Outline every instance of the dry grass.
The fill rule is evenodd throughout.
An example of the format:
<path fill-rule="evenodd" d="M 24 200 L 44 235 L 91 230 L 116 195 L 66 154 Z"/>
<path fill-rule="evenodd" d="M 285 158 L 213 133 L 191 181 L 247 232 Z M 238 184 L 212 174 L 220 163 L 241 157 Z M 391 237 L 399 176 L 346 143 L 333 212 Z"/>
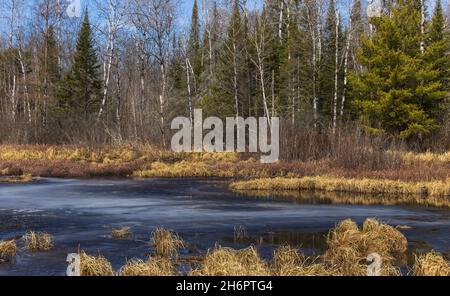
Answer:
<path fill-rule="evenodd" d="M 120 272 L 121 276 L 169 276 L 174 275 L 175 271 L 174 265 L 172 261 L 165 258 L 151 258 L 146 261 L 143 261 L 139 259 L 133 259 L 127 262 L 122 268 Z"/>
<path fill-rule="evenodd" d="M 400 257 L 407 249 L 407 240 L 398 230 L 388 225 L 379 223 L 376 219 L 367 219 L 364 223 L 362 229 L 359 229 L 356 223 L 350 220 L 345 220 L 339 223 L 329 234 L 327 239 L 328 249 L 324 256 L 324 262 L 339 275 L 347 275 L 358 276 L 367 274 L 367 268 L 366 259 L 369 254 L 376 253 L 380 255 L 382 259 L 382 275 L 400 275 L 398 269 L 394 268 L 392 264 L 395 258 Z"/>
<path fill-rule="evenodd" d="M 15 176 L 1 177 L 0 179 L 0 183 L 28 183 L 34 180 L 31 174 L 22 174 L 24 175 Z"/>
<path fill-rule="evenodd" d="M 319 258 L 313 258 L 313 259 L 306 257 L 295 249 L 289 246 L 280 246 L 274 253 L 273 258 L 271 264 L 271 270 L 273 275 L 280 276 L 322 276 L 331 275 L 331 272 L 327 270 L 324 265 L 316 262 Z"/>
<path fill-rule="evenodd" d="M 158 228 L 152 232 L 151 240 L 151 244 L 155 251 L 156 256 L 164 258 L 176 258 L 178 255 L 178 250 L 185 247 L 184 243 L 176 233 L 172 231 L 161 228 Z"/>
<path fill-rule="evenodd" d="M 129 227 L 124 227 L 117 229 L 113 229 L 112 232 L 112 238 L 115 239 L 119 240 L 128 238 L 132 233 L 131 228 Z"/>
<path fill-rule="evenodd" d="M 254 247 L 238 250 L 230 248 L 218 247 L 208 251 L 205 256 L 197 257 L 192 260 L 188 258 L 178 258 L 176 254 L 177 250 L 182 244 L 181 239 L 173 232 L 160 228 L 154 231 L 152 240 L 160 242 L 160 248 L 155 246 L 159 252 L 156 257 L 151 257 L 147 260 L 134 259 L 127 261 L 117 274 L 124 276 L 164 276 L 179 275 L 178 267 L 185 264 L 190 266 L 191 270 L 187 275 L 198 276 L 352 276 L 368 276 L 368 267 L 367 256 L 372 253 L 378 253 L 381 257 L 381 275 L 401 275 L 400 269 L 394 265 L 398 263 L 407 250 L 407 242 L 405 237 L 395 228 L 382 223 L 375 219 L 367 219 L 360 228 L 355 222 L 348 219 L 341 222 L 329 232 L 327 239 L 328 248 L 323 256 L 313 257 L 307 257 L 296 249 L 288 245 L 280 246 L 274 253 L 271 261 L 267 261 L 261 258 Z M 448 276 L 450 271 L 448 262 L 439 254 L 433 252 L 417 257 L 413 271 L 413 275 L 437 275 Z M 83 250 L 80 254 L 81 276 L 101 276 L 116 275 L 108 261 L 100 255 L 96 257 L 87 255 Z"/>
<path fill-rule="evenodd" d="M 302 161 L 282 162 L 271 164 L 262 164 L 256 160 L 257 156 L 248 154 L 242 155 L 235 153 L 175 153 L 167 150 L 163 150 L 151 145 L 139 144 L 130 144 L 119 146 L 101 146 L 97 147 L 81 146 L 9 145 L 0 145 L 0 176 L 6 176 L 28 174 L 35 176 L 48 177 L 77 178 L 102 177 L 112 176 L 119 177 L 135 176 L 140 177 L 234 177 L 257 178 L 321 176 L 327 175 L 334 178 L 391 180 L 408 182 L 445 181 L 450 177 L 449 153 L 439 154 L 426 153 L 422 154 L 391 151 L 364 149 L 360 152 L 373 159 L 360 158 L 354 159 L 353 154 L 348 152 L 347 143 L 342 148 L 342 153 L 350 157 L 337 157 L 325 154 L 318 158 L 307 158 Z M 375 166 L 367 164 L 365 160 L 375 162 Z"/>
<path fill-rule="evenodd" d="M 60 161 L 65 160 L 90 163 L 113 164 L 128 162 L 139 159 L 149 160 L 158 159 L 162 157 L 167 156 L 169 152 L 165 152 L 150 145 L 134 145 L 112 146 L 106 146 L 95 148 L 84 146 L 79 147 L 73 146 L 57 146 L 35 145 L 24 145 L 22 146 L 0 145 L 0 160 L 5 161 L 30 160 Z"/>
<path fill-rule="evenodd" d="M 153 163 L 150 170 L 144 170 L 133 173 L 135 177 L 147 178 L 152 177 L 165 177 L 169 178 L 180 177 L 206 177 L 215 176 L 214 172 L 211 170 L 209 165 L 203 162 L 199 161 L 183 161 L 172 164 L 157 162 Z"/>
<path fill-rule="evenodd" d="M 247 236 L 247 232 L 244 226 L 240 225 L 242 226 L 235 226 L 234 229 L 234 240 L 235 242 L 242 241 Z"/>
<path fill-rule="evenodd" d="M 144 164 L 148 162 L 159 161 L 165 161 L 169 162 L 178 161 L 184 158 L 184 154 L 177 154 L 170 151 L 162 150 L 150 145 L 137 145 L 109 146 L 94 147 L 82 146 L 78 147 L 74 146 L 19 145 L 14 146 L 8 145 L 0 145 L 0 175 L 11 175 L 30 174 L 34 176 L 72 178 L 80 177 L 84 178 L 97 177 L 119 176 L 124 177 L 131 176 L 133 172 L 141 170 Z"/>
<path fill-rule="evenodd" d="M 33 252 L 40 251 L 46 251 L 51 250 L 54 246 L 53 242 L 52 237 L 51 235 L 45 232 L 38 232 L 30 231 L 25 234 L 23 238 L 25 242 L 26 246 L 28 250 Z"/>
<path fill-rule="evenodd" d="M 4 262 L 8 262 L 13 261 L 15 257 L 18 249 L 15 240 L 9 240 L 7 241 L 0 241 L 0 263 Z"/>
<path fill-rule="evenodd" d="M 341 192 L 329 192 L 319 191 L 313 192 L 309 191 L 281 190 L 232 190 L 235 192 L 242 195 L 264 199 L 264 198 L 271 199 L 293 201 L 304 203 L 319 202 L 325 204 L 340 204 L 363 205 L 386 205 L 390 206 L 405 205 L 414 205 L 430 207 L 450 208 L 450 198 L 445 198 L 425 197 L 417 195 L 408 195 L 398 196 L 386 194 L 380 195 L 382 194 L 360 194 Z"/>
<path fill-rule="evenodd" d="M 444 259 L 442 255 L 433 251 L 419 256 L 415 256 L 415 263 L 413 269 L 413 274 L 416 276 L 450 276 L 450 263 Z"/>
<path fill-rule="evenodd" d="M 251 247 L 243 250 L 236 250 L 229 248 L 221 248 L 221 247 L 208 252 L 205 257 L 199 268 L 195 269 L 190 272 L 190 275 L 197 276 L 265 276 L 270 275 L 270 271 L 266 262 L 260 258 L 255 248 Z"/>
<path fill-rule="evenodd" d="M 441 203 L 444 205 L 450 205 L 449 197 L 450 195 L 450 178 L 444 181 L 422 182 L 408 182 L 388 180 L 366 179 L 351 179 L 328 177 L 325 176 L 321 177 L 285 178 L 271 178 L 234 182 L 230 184 L 230 189 L 238 191 L 243 191 L 260 190 L 272 192 L 283 191 L 302 191 L 307 190 L 312 191 L 335 192 L 345 192 L 359 194 L 402 196 L 408 196 L 412 200 L 416 200 L 418 197 L 423 198 L 437 199 L 432 203 Z"/>
<path fill-rule="evenodd" d="M 100 255 L 96 257 L 88 255 L 83 251 L 79 251 L 80 259 L 80 272 L 81 276 L 110 276 L 114 275 L 111 263 L 107 259 Z"/>
<path fill-rule="evenodd" d="M 402 158 L 408 163 L 420 162 L 431 163 L 440 163 L 450 165 L 450 150 L 449 152 L 443 153 L 433 153 L 429 152 L 423 153 L 417 153 L 411 152 L 401 153 Z"/>

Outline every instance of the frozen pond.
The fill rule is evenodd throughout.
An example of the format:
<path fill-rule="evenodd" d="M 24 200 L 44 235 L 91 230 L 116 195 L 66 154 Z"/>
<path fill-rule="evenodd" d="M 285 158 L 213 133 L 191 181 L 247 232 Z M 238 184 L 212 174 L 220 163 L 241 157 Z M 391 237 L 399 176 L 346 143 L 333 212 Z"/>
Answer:
<path fill-rule="evenodd" d="M 450 210 L 402 206 L 366 206 L 334 205 L 314 203 L 309 204 L 245 197 L 227 191 L 227 182 L 223 180 L 186 179 L 112 180 L 73 180 L 43 179 L 31 184 L 0 184 L 0 240 L 22 236 L 27 230 L 46 231 L 54 236 L 55 249 L 49 252 L 30 253 L 23 250 L 19 251 L 16 263 L 0 265 L 0 275 L 64 275 L 66 267 L 65 259 L 68 253 L 77 252 L 79 247 L 92 254 L 100 253 L 111 261 L 116 270 L 128 259 L 135 257 L 143 259 L 150 250 L 149 244 L 150 232 L 160 226 L 177 231 L 190 246 L 181 254 L 192 255 L 204 252 L 218 243 L 223 246 L 245 247 L 252 243 L 258 247 L 263 256 L 269 256 L 277 244 L 288 243 L 299 246 L 307 253 L 324 251 L 324 234 L 338 222 L 349 217 L 360 223 L 369 217 L 376 217 L 392 225 L 406 225 L 413 228 L 402 231 L 408 237 L 410 251 L 433 249 L 450 256 Z M 117 228 L 130 225 L 135 235 L 126 240 L 113 240 L 110 235 L 112 228 Z M 233 232 L 235 226 L 245 226 L 248 238 L 245 243 L 234 243 Z"/>

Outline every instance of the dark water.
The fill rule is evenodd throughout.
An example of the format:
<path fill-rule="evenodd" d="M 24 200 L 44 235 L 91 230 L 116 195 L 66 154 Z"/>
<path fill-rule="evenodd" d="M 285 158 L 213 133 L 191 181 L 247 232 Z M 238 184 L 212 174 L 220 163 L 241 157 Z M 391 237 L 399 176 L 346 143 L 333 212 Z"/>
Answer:
<path fill-rule="evenodd" d="M 306 253 L 321 253 L 324 249 L 324 235 L 340 220 L 351 218 L 360 223 L 367 217 L 376 217 L 392 225 L 406 225 L 413 228 L 402 232 L 408 237 L 410 251 L 422 251 L 433 249 L 448 255 L 450 251 L 450 210 L 412 207 L 299 204 L 294 202 L 242 197 L 227 191 L 227 182 L 220 180 L 161 179 L 141 180 L 68 180 L 46 179 L 30 184 L 0 184 L 0 240 L 22 236 L 27 230 L 46 231 L 54 236 L 55 249 L 49 252 L 29 253 L 21 246 L 16 263 L 0 265 L 0 275 L 64 275 L 66 268 L 65 260 L 68 253 L 77 252 L 79 247 L 91 254 L 102 254 L 111 261 L 116 270 L 132 257 L 144 258 L 151 249 L 148 243 L 151 231 L 160 226 L 177 231 L 189 245 L 182 255 L 195 255 L 206 251 L 217 243 L 223 246 L 245 247 L 252 243 L 258 247 L 263 256 L 269 257 L 276 245 L 287 243 L 301 247 Z M 112 228 L 130 226 L 135 234 L 127 240 L 113 240 L 110 235 Z M 234 227 L 245 226 L 246 238 L 239 242 L 234 241 Z"/>

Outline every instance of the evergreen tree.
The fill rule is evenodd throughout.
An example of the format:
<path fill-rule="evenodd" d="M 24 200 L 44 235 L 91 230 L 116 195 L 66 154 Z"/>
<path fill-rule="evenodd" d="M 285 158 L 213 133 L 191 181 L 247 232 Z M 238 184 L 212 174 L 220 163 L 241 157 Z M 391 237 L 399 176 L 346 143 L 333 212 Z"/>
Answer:
<path fill-rule="evenodd" d="M 339 67 L 340 59 L 336 65 L 336 39 L 338 39 L 338 51 L 341 51 L 340 45 L 342 44 L 342 35 L 341 20 L 338 25 L 338 18 L 336 11 L 335 0 L 331 0 L 329 4 L 324 31 L 323 54 L 321 62 L 320 81 L 320 97 L 319 104 L 321 113 L 329 117 L 331 116 L 333 107 L 333 100 L 335 89 L 335 75 L 336 67 Z M 340 80 L 339 79 L 338 92 L 342 89 Z M 338 26 L 338 34 L 336 34 L 336 26 Z M 341 78 L 341 74 L 340 76 L 337 78 Z"/>
<path fill-rule="evenodd" d="M 74 62 L 68 74 L 62 82 L 60 90 L 60 107 L 65 112 L 70 111 L 87 119 L 89 115 L 98 111 L 101 98 L 101 81 L 98 76 L 98 72 L 99 66 L 94 46 L 91 28 L 87 10 L 84 16 L 84 20 L 78 37 Z"/>
<path fill-rule="evenodd" d="M 385 15 L 370 20 L 376 29 L 372 38 L 364 37 L 362 43 L 362 50 L 359 58 L 362 64 L 367 70 L 363 73 L 355 73 L 351 78 L 352 94 L 360 111 L 362 121 L 370 131 L 378 133 L 386 133 L 406 139 L 421 138 L 429 133 L 437 127 L 436 109 L 443 101 L 445 93 L 441 91 L 441 84 L 438 79 L 440 73 L 433 68 L 433 64 L 425 61 L 420 49 L 420 45 L 422 38 L 420 31 L 421 12 L 416 8 L 416 0 L 399 0 L 397 5 L 392 7 L 391 15 Z"/>
<path fill-rule="evenodd" d="M 288 29 L 282 50 L 280 52 L 281 57 L 280 60 L 280 110 L 282 114 L 288 114 L 294 121 L 295 117 L 296 109 L 298 106 L 298 90 L 301 85 L 299 81 L 299 76 L 302 74 L 298 72 L 301 64 L 303 69 L 305 64 L 301 59 L 303 55 L 301 53 L 301 45 L 303 41 L 299 27 L 299 25 L 295 9 L 297 7 L 294 6 L 290 7 L 291 11 L 289 17 L 286 21 Z"/>
<path fill-rule="evenodd" d="M 188 44 L 188 54 L 193 70 L 195 77 L 196 82 L 199 82 L 200 76 L 202 72 L 202 57 L 200 41 L 200 26 L 198 10 L 197 0 L 194 0 L 191 22 L 191 26 Z M 196 83 L 197 86 L 200 83 Z"/>
<path fill-rule="evenodd" d="M 450 38 L 449 34 L 445 29 L 446 24 L 441 1 L 437 0 L 436 7 L 431 22 L 429 25 L 429 29 L 426 40 L 426 49 L 424 55 L 424 62 L 430 65 L 433 70 L 437 72 L 437 78 L 441 85 L 440 91 L 447 93 L 446 100 L 441 103 L 443 104 L 435 104 L 433 109 L 435 117 L 439 118 L 441 123 L 450 119 L 450 103 L 448 94 L 450 91 Z"/>
<path fill-rule="evenodd" d="M 215 83 L 210 86 L 209 94 L 202 98 L 201 105 L 204 110 L 207 114 L 219 116 L 235 116 L 241 110 L 242 96 L 243 90 L 246 86 L 245 73 L 245 46 L 246 42 L 245 37 L 245 29 L 244 22 L 241 15 L 241 10 L 239 0 L 234 0 L 232 14 L 227 30 L 227 34 L 220 51 L 217 64 L 217 71 Z"/>
<path fill-rule="evenodd" d="M 450 49 L 450 40 L 448 32 L 445 29 L 445 20 L 441 0 L 437 0 L 435 11 L 430 24 L 426 40 L 426 49 L 425 56 L 426 62 L 432 63 L 433 69 L 439 72 L 439 79 L 442 84 L 443 90 L 450 91 L 450 59 L 449 55 Z"/>
<path fill-rule="evenodd" d="M 174 33 L 172 43 L 172 51 L 171 60 L 169 68 L 169 77 L 173 88 L 177 94 L 183 93 L 186 89 L 185 80 L 184 75 L 185 77 L 185 62 L 183 58 L 182 46 Z"/>
<path fill-rule="evenodd" d="M 55 38 L 54 28 L 53 26 L 49 26 L 45 34 L 44 39 L 44 44 L 41 46 L 39 54 L 40 74 L 39 76 L 41 89 L 44 96 L 54 96 L 55 94 L 57 84 L 60 80 L 60 72 L 59 65 L 58 61 L 59 51 L 58 45 Z"/>

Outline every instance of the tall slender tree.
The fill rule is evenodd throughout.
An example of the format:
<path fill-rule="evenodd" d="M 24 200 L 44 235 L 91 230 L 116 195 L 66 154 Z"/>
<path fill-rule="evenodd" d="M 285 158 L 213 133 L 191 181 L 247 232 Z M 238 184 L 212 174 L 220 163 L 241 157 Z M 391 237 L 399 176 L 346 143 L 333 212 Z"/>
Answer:
<path fill-rule="evenodd" d="M 60 98 L 60 107 L 65 111 L 72 111 L 79 115 L 82 115 L 86 120 L 93 113 L 97 111 L 101 100 L 101 82 L 98 71 L 99 66 L 93 40 L 91 27 L 87 9 L 84 15 L 84 19 L 78 37 L 74 62 L 68 74 L 61 83 Z"/>
<path fill-rule="evenodd" d="M 194 0 L 193 9 L 192 7 L 191 27 L 189 35 L 188 46 L 187 51 L 191 66 L 194 73 L 195 77 L 193 77 L 196 81 L 195 85 L 199 85 L 199 81 L 201 73 L 202 73 L 203 63 L 201 50 L 200 31 L 200 27 L 199 12 L 198 7 L 197 0 Z"/>

